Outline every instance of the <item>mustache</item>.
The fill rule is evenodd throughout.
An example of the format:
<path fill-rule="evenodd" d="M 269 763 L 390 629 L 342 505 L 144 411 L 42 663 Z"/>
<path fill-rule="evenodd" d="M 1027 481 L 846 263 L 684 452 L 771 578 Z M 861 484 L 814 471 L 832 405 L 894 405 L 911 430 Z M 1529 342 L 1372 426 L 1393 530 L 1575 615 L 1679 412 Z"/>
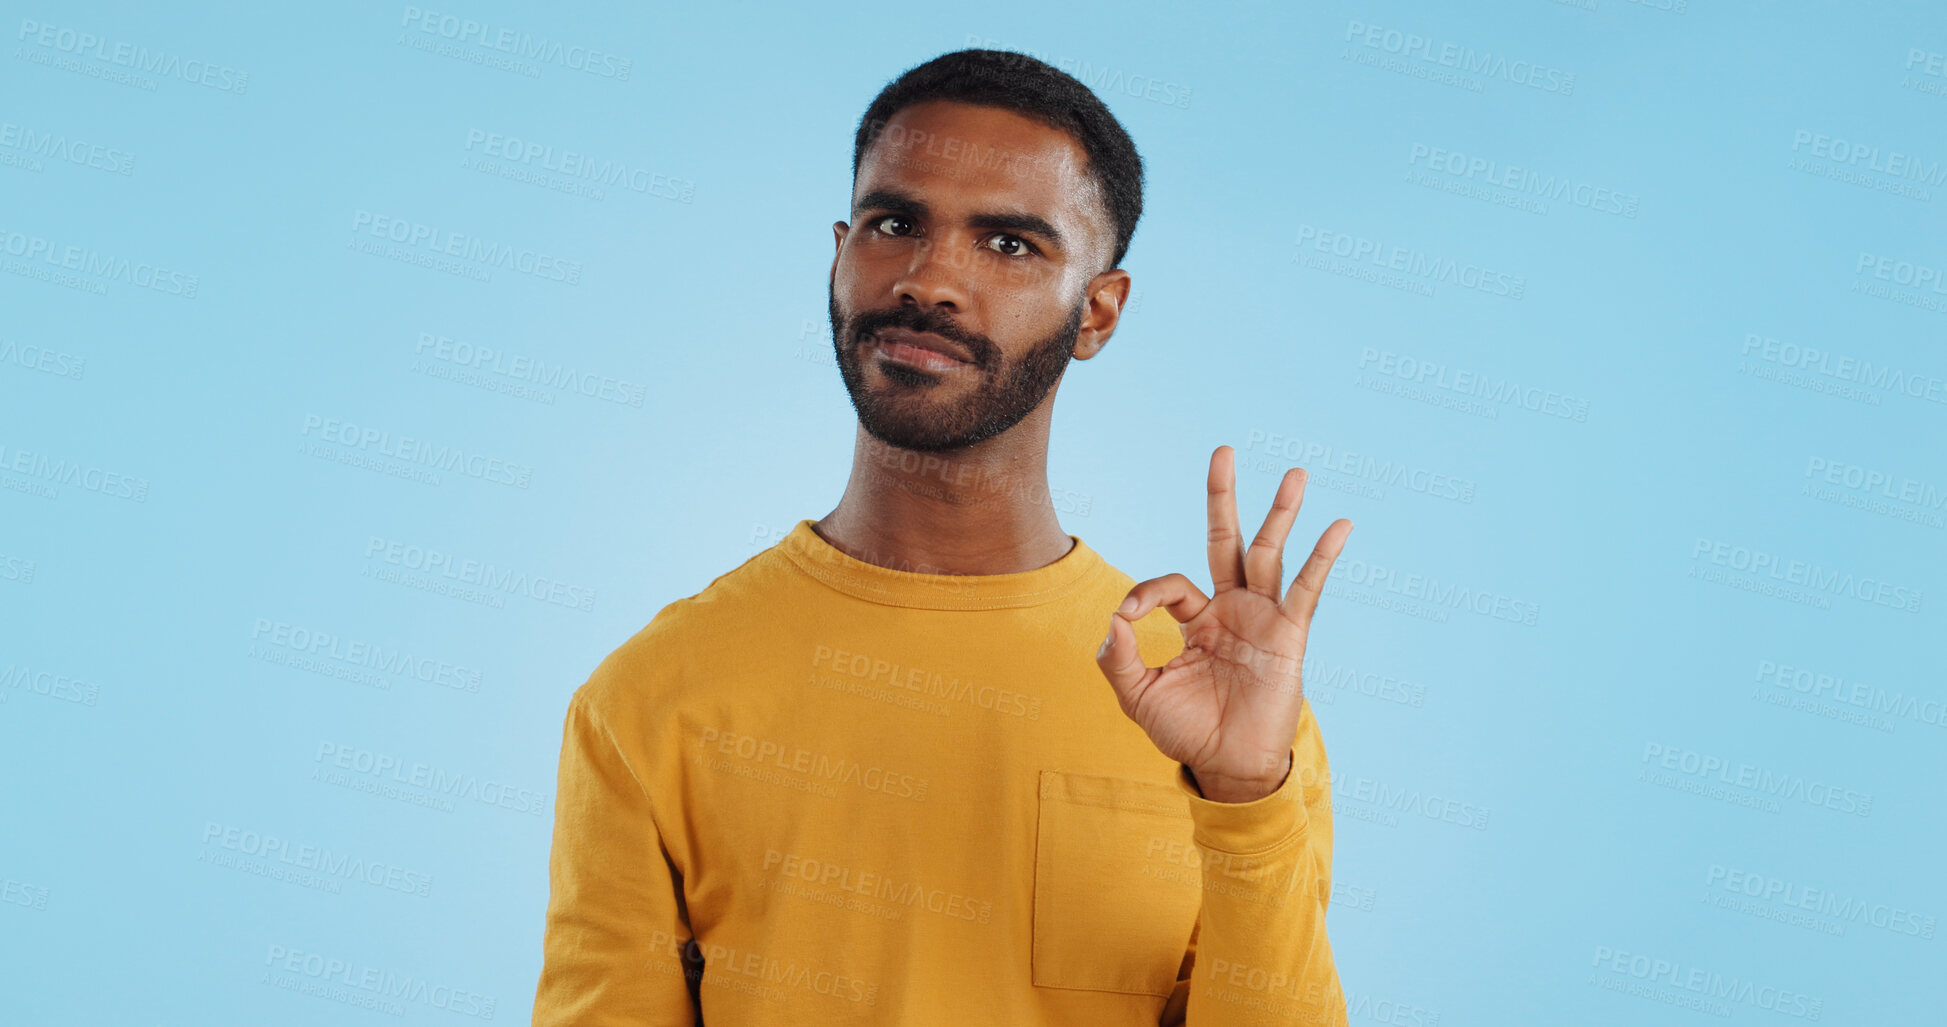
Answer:
<path fill-rule="evenodd" d="M 852 345 L 855 347 L 872 335 L 889 327 L 899 327 L 918 333 L 931 333 L 961 344 L 974 359 L 974 363 L 984 366 L 989 363 L 995 345 L 984 336 L 966 331 L 948 317 L 933 311 L 922 311 L 908 306 L 890 309 L 869 311 L 853 317 Z"/>

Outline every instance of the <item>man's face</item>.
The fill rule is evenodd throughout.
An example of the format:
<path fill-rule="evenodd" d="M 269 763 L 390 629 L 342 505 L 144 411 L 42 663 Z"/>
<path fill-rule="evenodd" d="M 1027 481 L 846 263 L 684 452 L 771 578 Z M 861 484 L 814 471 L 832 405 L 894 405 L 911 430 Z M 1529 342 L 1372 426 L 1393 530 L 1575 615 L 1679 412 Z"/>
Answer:
<path fill-rule="evenodd" d="M 1106 342 L 1127 284 L 1107 306 L 1090 303 L 1091 288 L 1127 275 L 1120 271 L 1096 275 L 1112 251 L 1107 217 L 1085 168 L 1086 152 L 1068 134 L 1009 111 L 933 100 L 904 109 L 888 121 L 866 151 L 853 192 L 852 224 L 838 222 L 829 304 L 837 364 L 864 430 L 889 445 L 920 451 L 952 450 L 1000 435 L 1049 398 L 1072 356 L 1087 358 Z M 948 348 L 959 360 L 925 351 L 930 345 Z"/>

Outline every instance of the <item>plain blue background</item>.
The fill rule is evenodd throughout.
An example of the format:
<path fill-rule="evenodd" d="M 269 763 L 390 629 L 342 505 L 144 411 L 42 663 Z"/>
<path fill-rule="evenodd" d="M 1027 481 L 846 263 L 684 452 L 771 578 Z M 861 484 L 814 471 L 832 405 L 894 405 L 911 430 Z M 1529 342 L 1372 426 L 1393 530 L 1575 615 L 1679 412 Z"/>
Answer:
<path fill-rule="evenodd" d="M 1257 523 L 1285 466 L 1315 470 L 1297 539 L 1344 515 L 1359 525 L 1318 616 L 1306 678 L 1339 780 L 1332 937 L 1354 1024 L 1935 1023 L 1943 1006 L 1942 882 L 1947 413 L 1947 19 L 1925 5 L 1372 1 L 1271 5 L 704 6 L 573 12 L 474 1 L 463 9 L 363 3 L 323 9 L 40 3 L 14 7 L 0 43 L 0 814 L 0 1019 L 22 1025 L 526 1021 L 539 966 L 555 764 L 567 696 L 653 613 L 834 506 L 848 474 L 855 420 L 832 362 L 825 309 L 831 230 L 848 205 L 852 130 L 876 90 L 910 65 L 969 44 L 1030 51 L 1095 85 L 1146 157 L 1146 212 L 1127 261 L 1138 295 L 1109 348 L 1063 380 L 1049 470 L 1065 526 L 1138 580 L 1180 569 L 1205 582 L 1202 478 L 1215 445 L 1239 448 L 1242 519 Z M 459 257 L 460 275 L 385 255 L 379 216 L 509 249 L 537 273 Z M 426 983 L 429 996 L 375 1011 L 319 995 L 299 953 Z M 518 576 L 530 590 L 430 591 L 403 566 L 432 552 Z M 494 461 L 424 481 L 394 456 L 406 436 Z M 309 879 L 261 874 L 320 850 L 379 871 Z M 569 150 L 630 171 L 604 190 L 541 166 Z M 514 359 L 572 367 L 595 396 L 503 373 Z M 381 762 L 453 783 L 373 790 Z M 489 156 L 489 136 L 550 148 L 528 161 Z M 359 662 L 368 653 L 409 653 L 418 675 Z M 481 46 L 505 30 L 537 58 Z"/>

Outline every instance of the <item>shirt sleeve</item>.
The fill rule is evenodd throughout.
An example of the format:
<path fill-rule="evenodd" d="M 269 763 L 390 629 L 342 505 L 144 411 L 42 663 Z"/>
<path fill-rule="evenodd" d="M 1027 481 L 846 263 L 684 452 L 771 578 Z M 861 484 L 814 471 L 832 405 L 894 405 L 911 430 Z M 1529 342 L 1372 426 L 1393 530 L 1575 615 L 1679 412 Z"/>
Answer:
<path fill-rule="evenodd" d="M 702 970 L 682 897 L 681 878 L 661 840 L 649 795 L 584 691 L 577 692 L 567 711 L 558 771 L 556 812 L 549 865 L 550 892 L 546 912 L 543 955 L 532 1020 L 537 1027 L 637 1024 L 694 1025 L 701 1020 L 695 992 Z"/>
<path fill-rule="evenodd" d="M 1308 704 L 1293 748 L 1291 771 L 1275 793 L 1250 802 L 1224 803 L 1203 798 L 1186 767 L 1179 763 L 1177 783 L 1188 797 L 1201 864 L 1202 904 L 1181 973 L 1160 1021 L 1163 1027 L 1238 1027 L 1265 1024 L 1347 1025 L 1345 1004 L 1326 931 L 1326 911 L 1329 903 L 1332 841 L 1329 771 L 1322 742 Z"/>

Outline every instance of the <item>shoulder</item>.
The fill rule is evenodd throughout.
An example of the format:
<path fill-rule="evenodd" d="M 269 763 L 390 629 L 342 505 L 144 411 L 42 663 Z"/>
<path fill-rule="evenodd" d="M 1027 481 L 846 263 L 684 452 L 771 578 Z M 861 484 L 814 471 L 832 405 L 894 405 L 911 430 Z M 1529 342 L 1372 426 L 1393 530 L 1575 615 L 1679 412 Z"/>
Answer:
<path fill-rule="evenodd" d="M 762 611 L 781 602 L 779 591 L 788 587 L 796 571 L 774 546 L 751 556 L 710 581 L 702 590 L 662 606 L 647 623 L 606 654 L 574 694 L 570 703 L 607 718 L 622 718 L 661 707 L 692 690 L 696 683 L 710 680 L 706 662 L 713 653 L 721 653 L 763 622 Z"/>

